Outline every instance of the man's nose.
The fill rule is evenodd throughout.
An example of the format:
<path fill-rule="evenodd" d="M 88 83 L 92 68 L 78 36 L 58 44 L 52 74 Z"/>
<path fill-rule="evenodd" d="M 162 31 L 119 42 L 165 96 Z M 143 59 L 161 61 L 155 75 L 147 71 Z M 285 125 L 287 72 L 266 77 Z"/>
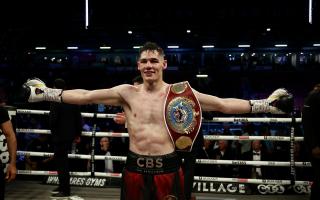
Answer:
<path fill-rule="evenodd" d="M 152 66 L 152 62 L 149 60 L 147 60 L 147 66 Z"/>

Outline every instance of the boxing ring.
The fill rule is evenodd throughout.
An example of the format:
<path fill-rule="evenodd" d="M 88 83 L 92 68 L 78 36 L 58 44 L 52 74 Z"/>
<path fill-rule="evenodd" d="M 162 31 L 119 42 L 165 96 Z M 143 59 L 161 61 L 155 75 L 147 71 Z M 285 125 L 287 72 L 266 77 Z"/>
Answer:
<path fill-rule="evenodd" d="M 291 125 L 290 136 L 246 136 L 224 135 L 204 135 L 204 138 L 208 140 L 248 140 L 275 141 L 290 142 L 290 161 L 264 161 L 242 160 L 225 160 L 199 159 L 195 160 L 197 164 L 222 165 L 251 166 L 262 167 L 260 166 L 277 167 L 290 167 L 290 179 L 286 180 L 264 179 L 242 178 L 215 177 L 199 176 L 194 176 L 194 189 L 196 193 L 204 192 L 206 194 L 199 194 L 196 199 L 212 199 L 222 191 L 228 191 L 229 194 L 235 194 L 244 196 L 248 196 L 244 190 L 244 184 L 256 184 L 260 194 L 276 194 L 283 199 L 280 194 L 284 194 L 287 186 L 290 186 L 296 195 L 300 196 L 299 200 L 305 198 L 309 195 L 300 195 L 310 193 L 310 187 L 313 182 L 302 180 L 296 180 L 295 175 L 295 167 L 309 167 L 312 165 L 308 162 L 298 162 L 294 160 L 293 154 L 294 142 L 303 141 L 303 137 L 296 137 L 294 127 Z M 206 122 L 230 123 L 234 122 L 259 123 L 291 123 L 300 123 L 302 118 L 250 118 L 244 117 L 236 118 L 232 117 L 228 118 L 214 118 L 211 120 L 206 120 Z M 84 186 L 91 186 L 98 183 L 90 183 L 88 180 L 95 181 L 107 178 L 121 179 L 121 172 L 115 173 L 98 172 L 94 171 L 94 167 L 91 167 L 91 171 L 87 172 L 70 172 L 71 177 L 86 177 Z M 95 155 L 93 150 L 90 155 L 77 154 L 73 153 L 67 156 L 72 159 L 81 159 L 90 160 L 93 165 L 95 160 L 110 160 L 123 162 L 127 161 L 125 156 L 111 156 Z M 92 131 L 83 131 L 81 136 L 92 137 L 91 147 L 95 146 L 95 138 L 102 137 L 129 137 L 128 133 L 108 132 L 104 132 L 96 131 L 95 123 Z M 40 175 L 49 177 L 47 181 L 57 175 L 57 171 L 22 170 L 18 169 L 17 174 L 21 175 L 38 176 Z M 40 110 L 34 110 L 19 109 L 8 112 L 11 115 L 48 115 L 50 111 Z M 50 152 L 17 151 L 17 155 L 25 156 L 46 157 L 50 157 L 54 154 Z M 50 134 L 50 130 L 42 129 L 29 129 L 16 127 L 16 133 Z M 112 119 L 117 115 L 113 114 L 90 113 L 82 113 L 82 117 L 89 118 L 103 119 L 108 118 Z M 214 183 L 220 184 L 219 188 L 213 188 Z M 220 183 L 229 183 L 222 187 Z M 119 194 L 119 190 L 115 189 L 115 194 Z M 235 198 L 235 195 L 233 199 L 240 199 L 243 197 Z M 215 199 L 225 199 L 223 197 Z M 198 198 L 199 195 L 203 197 Z"/>

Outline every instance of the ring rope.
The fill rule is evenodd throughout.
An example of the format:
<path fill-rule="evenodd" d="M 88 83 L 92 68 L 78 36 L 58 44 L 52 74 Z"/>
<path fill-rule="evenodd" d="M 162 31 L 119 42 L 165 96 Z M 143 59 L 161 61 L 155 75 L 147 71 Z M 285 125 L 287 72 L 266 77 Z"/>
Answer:
<path fill-rule="evenodd" d="M 210 120 L 204 120 L 204 122 L 255 122 L 272 123 L 288 123 L 292 122 L 292 118 L 270 118 L 252 117 L 249 118 L 245 117 L 237 117 L 239 118 L 233 117 L 220 117 L 218 118 L 213 118 Z M 301 118 L 296 118 L 296 122 L 301 122 Z"/>
<path fill-rule="evenodd" d="M 194 180 L 200 181 L 219 182 L 226 182 L 243 183 L 262 184 L 273 184 L 290 185 L 292 181 L 288 180 L 282 180 L 264 179 L 256 179 L 238 178 L 231 178 L 213 177 L 194 176 Z M 295 181 L 296 184 L 306 185 L 310 185 L 313 183 L 309 181 Z"/>
<path fill-rule="evenodd" d="M 51 112 L 50 111 L 42 110 L 34 110 L 22 109 L 18 109 L 15 111 L 8 111 L 11 113 L 9 113 L 10 115 L 23 114 L 32 114 L 47 115 Z M 115 114 L 109 114 L 101 113 L 97 113 L 96 116 L 96 118 L 113 118 L 117 115 Z M 84 117 L 93 118 L 95 115 L 95 113 L 91 113 L 83 112 L 81 113 L 82 117 Z"/>
<path fill-rule="evenodd" d="M 292 122 L 292 118 L 269 118 L 255 117 L 251 118 L 243 117 L 221 117 L 217 118 L 213 118 L 210 120 L 204 120 L 204 122 L 254 122 L 273 123 L 287 123 Z M 42 110 L 32 110 L 22 109 L 18 109 L 15 111 L 10 111 L 11 115 L 22 114 L 37 114 L 48 115 L 50 111 Z M 104 114 L 100 113 L 95 115 L 98 118 L 113 118 L 117 115 L 115 114 Z M 95 114 L 96 113 L 81 113 L 83 117 L 89 117 L 93 118 Z M 301 122 L 301 118 L 296 118 L 296 122 Z"/>
<path fill-rule="evenodd" d="M 17 151 L 17 155 L 24 155 L 40 157 L 50 157 L 54 156 L 54 153 L 48 152 L 43 152 L 25 151 Z M 126 162 L 126 157 L 124 156 L 109 156 L 99 155 L 95 155 L 94 158 L 96 160 L 103 160 L 108 159 L 106 160 L 122 161 Z M 89 160 L 91 157 L 91 155 L 79 154 L 68 154 L 68 158 L 79 159 L 85 159 Z"/>
<path fill-rule="evenodd" d="M 214 164 L 237 165 L 271 166 L 287 167 L 293 164 L 290 159 L 290 162 L 268 161 L 256 161 L 234 160 L 223 160 L 201 159 L 196 159 L 196 163 L 201 164 Z M 195 176 L 194 180 L 206 181 L 221 182 L 247 183 L 260 184 L 274 184 L 291 185 L 293 184 L 292 180 L 280 180 L 258 179 L 233 178 L 211 177 L 207 177 Z M 283 141 L 299 141 L 303 141 L 303 137 L 294 137 L 293 139 L 291 134 L 290 137 L 278 136 L 236 136 L 214 135 L 207 135 L 203 138 L 211 140 L 260 140 Z M 280 123 L 301 122 L 301 118 L 247 118 L 243 117 L 239 118 L 230 118 L 224 117 L 222 118 L 214 118 L 211 120 L 204 120 L 204 122 L 262 122 L 275 123 L 282 122 Z M 89 172 L 70 172 L 71 175 L 78 176 L 95 176 L 117 178 L 121 178 L 121 173 L 116 173 L 96 172 L 93 171 Z M 112 137 L 129 137 L 128 133 L 101 132 L 97 132 L 94 131 L 82 131 L 82 136 L 92 136 L 94 132 L 97 137 L 107 136 Z M 49 111 L 39 110 L 32 110 L 18 109 L 15 111 L 9 111 L 10 115 L 23 114 L 40 114 L 45 115 L 49 114 Z M 18 170 L 17 174 L 34 175 L 57 175 L 57 171 L 42 171 L 22 170 Z M 127 157 L 121 156 L 112 156 L 94 155 L 93 159 L 98 160 L 103 160 L 105 159 L 121 161 L 125 161 Z M 18 151 L 17 155 L 43 156 L 48 157 L 53 156 L 53 153 L 39 152 Z M 50 134 L 50 130 L 32 129 L 16 129 L 17 132 L 22 133 L 27 133 Z M 82 117 L 110 118 L 114 118 L 117 114 L 104 114 L 82 113 Z M 89 159 L 93 157 L 89 155 L 69 154 L 67 157 L 77 159 Z M 294 165 L 298 167 L 309 167 L 311 166 L 310 162 L 294 162 Z M 294 184 L 307 185 L 311 186 L 312 182 L 308 181 L 300 181 L 294 180 Z"/>
<path fill-rule="evenodd" d="M 25 170 L 17 170 L 18 175 L 19 174 L 28 175 L 58 175 L 57 171 L 43 171 Z M 116 173 L 98 172 L 94 172 L 94 175 L 97 176 L 102 177 L 106 177 L 121 178 L 121 173 Z M 91 176 L 91 172 L 70 172 L 70 175 L 77 176 Z"/>
<path fill-rule="evenodd" d="M 200 181 L 217 182 L 225 182 L 242 183 L 263 184 L 273 184 L 290 185 L 291 180 L 283 180 L 263 179 L 256 179 L 236 178 L 230 178 L 216 177 L 212 177 L 194 176 L 194 180 Z M 27 175 L 58 175 L 57 171 L 43 171 L 23 170 L 18 170 L 17 172 L 18 174 Z M 118 173 L 96 172 L 93 174 L 97 177 L 121 178 L 123 174 L 119 173 Z M 70 175 L 77 176 L 91 176 L 91 172 L 70 172 Z M 310 185 L 313 183 L 309 181 L 295 181 L 295 184 L 304 185 Z"/>
<path fill-rule="evenodd" d="M 199 164 L 212 164 L 233 165 L 237 165 L 241 166 L 245 165 L 254 166 L 271 166 L 288 167 L 290 166 L 290 162 L 280 161 L 257 161 L 235 160 L 227 160 L 205 159 L 196 159 L 196 163 Z M 50 157 L 54 155 L 53 153 L 45 152 L 22 151 L 17 151 L 18 156 L 19 155 L 25 155 L 41 157 Z M 107 159 L 108 160 L 121 161 L 125 162 L 127 157 L 123 156 L 113 156 L 95 155 L 94 158 L 96 160 L 103 160 Z M 69 159 L 70 158 L 79 159 L 90 159 L 91 157 L 90 155 L 78 154 L 68 154 Z M 295 166 L 300 167 L 311 167 L 311 163 L 309 162 L 295 162 Z"/>
<path fill-rule="evenodd" d="M 290 141 L 290 137 L 284 136 L 245 136 L 225 135 L 203 135 L 204 139 L 211 140 L 253 140 L 282 141 Z M 129 133 L 106 132 L 96 132 L 96 137 L 129 137 Z M 16 131 L 18 133 L 30 133 L 47 134 L 51 134 L 51 130 L 41 129 L 33 129 L 17 128 Z M 92 131 L 82 131 L 82 136 L 86 136 L 91 137 L 92 135 Z M 295 137 L 295 141 L 303 141 L 303 137 Z"/>
<path fill-rule="evenodd" d="M 47 129 L 31 129 L 17 128 L 16 131 L 18 133 L 29 133 L 46 134 L 51 134 L 51 131 Z M 129 137 L 128 133 L 124 133 L 110 132 L 96 132 L 95 135 L 97 137 L 105 137 L 103 136 L 112 137 Z M 82 136 L 86 136 L 91 137 L 93 131 L 82 131 Z"/>
<path fill-rule="evenodd" d="M 279 141 L 290 141 L 290 137 L 286 136 L 247 136 L 219 135 L 203 135 L 204 139 L 213 140 L 250 140 Z M 18 133 L 28 133 L 47 134 L 51 134 L 51 131 L 46 129 L 31 129 L 17 128 L 16 131 Z M 129 137 L 128 133 L 108 132 L 96 132 L 96 137 L 105 137 L 103 136 L 112 137 Z M 82 131 L 82 136 L 86 136 L 91 137 L 92 135 L 92 131 Z M 303 141 L 305 137 L 295 137 L 295 141 Z"/>

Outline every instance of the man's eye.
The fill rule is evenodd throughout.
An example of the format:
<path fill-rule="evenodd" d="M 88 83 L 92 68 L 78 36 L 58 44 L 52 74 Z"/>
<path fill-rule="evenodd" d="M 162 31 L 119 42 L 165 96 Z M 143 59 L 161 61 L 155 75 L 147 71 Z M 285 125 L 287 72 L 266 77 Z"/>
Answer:
<path fill-rule="evenodd" d="M 151 63 L 159 63 L 159 60 L 157 59 L 149 59 L 151 60 L 146 59 L 142 59 L 141 58 L 140 63 L 147 63 L 149 61 Z"/>

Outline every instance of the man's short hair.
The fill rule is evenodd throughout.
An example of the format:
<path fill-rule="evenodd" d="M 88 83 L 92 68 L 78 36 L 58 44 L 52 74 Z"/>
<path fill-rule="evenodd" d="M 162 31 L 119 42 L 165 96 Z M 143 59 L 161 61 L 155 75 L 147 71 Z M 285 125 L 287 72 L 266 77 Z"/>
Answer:
<path fill-rule="evenodd" d="M 139 56 L 138 60 L 140 58 L 142 53 L 146 51 L 157 51 L 159 55 L 165 57 L 164 50 L 157 44 L 153 42 L 147 42 L 140 48 L 139 52 Z"/>

